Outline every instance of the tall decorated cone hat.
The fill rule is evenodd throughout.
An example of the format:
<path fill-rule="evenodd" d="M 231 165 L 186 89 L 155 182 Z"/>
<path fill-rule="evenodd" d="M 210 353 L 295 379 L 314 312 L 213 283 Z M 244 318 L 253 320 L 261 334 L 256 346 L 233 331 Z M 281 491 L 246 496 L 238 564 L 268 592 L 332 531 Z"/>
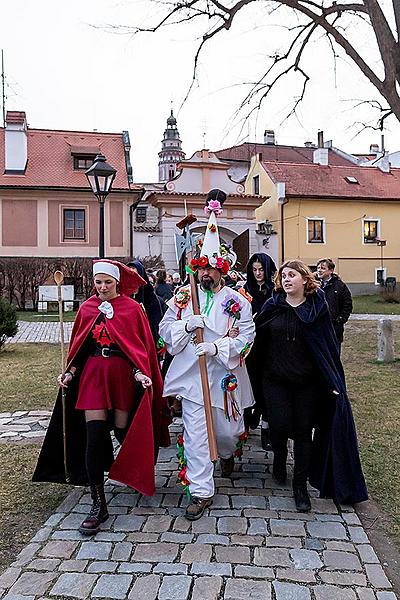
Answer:
<path fill-rule="evenodd" d="M 221 271 L 223 275 L 227 274 L 230 268 L 230 264 L 228 260 L 222 256 L 220 246 L 220 241 L 217 222 L 217 218 L 222 212 L 222 205 L 226 198 L 226 193 L 218 189 L 213 189 L 208 194 L 206 200 L 206 205 L 204 209 L 205 214 L 209 217 L 201 250 L 200 257 L 192 259 L 190 265 L 191 270 L 195 272 L 199 267 L 203 268 L 209 265 Z"/>

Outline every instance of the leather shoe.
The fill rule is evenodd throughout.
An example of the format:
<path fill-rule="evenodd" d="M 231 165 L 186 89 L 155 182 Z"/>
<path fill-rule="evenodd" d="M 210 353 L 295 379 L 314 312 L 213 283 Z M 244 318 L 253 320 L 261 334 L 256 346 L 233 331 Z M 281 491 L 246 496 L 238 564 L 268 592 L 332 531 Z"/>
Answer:
<path fill-rule="evenodd" d="M 293 485 L 293 493 L 297 511 L 300 512 L 309 512 L 311 509 L 311 502 L 310 497 L 307 490 L 307 484 L 301 485 Z"/>
<path fill-rule="evenodd" d="M 230 458 L 226 459 L 220 458 L 220 462 L 221 476 L 224 477 L 230 477 L 234 469 L 234 458 L 233 454 Z"/>
<path fill-rule="evenodd" d="M 209 507 L 213 503 L 213 498 L 202 498 L 192 497 L 191 502 L 186 509 L 185 516 L 188 520 L 193 521 L 199 519 L 203 516 L 205 509 Z"/>

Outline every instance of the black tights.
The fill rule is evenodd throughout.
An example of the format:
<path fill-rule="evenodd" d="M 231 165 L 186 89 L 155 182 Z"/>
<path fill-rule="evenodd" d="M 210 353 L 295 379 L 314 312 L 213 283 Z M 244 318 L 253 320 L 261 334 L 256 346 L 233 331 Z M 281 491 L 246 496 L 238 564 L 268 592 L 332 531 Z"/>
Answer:
<path fill-rule="evenodd" d="M 306 483 L 309 470 L 312 448 L 312 431 L 314 424 L 317 402 L 321 395 L 320 384 L 311 382 L 301 387 L 297 385 L 279 383 L 264 379 L 263 389 L 270 429 L 270 437 L 275 460 L 286 462 L 288 438 L 292 438 L 294 442 L 293 448 L 294 454 L 294 468 L 293 485 L 302 485 Z"/>
<path fill-rule="evenodd" d="M 90 485 L 97 485 L 102 483 L 104 479 L 104 470 L 106 462 L 106 450 L 109 446 L 109 434 L 106 421 L 102 420 L 91 420 L 86 423 L 87 442 L 86 445 L 86 457 L 85 455 L 87 473 Z"/>

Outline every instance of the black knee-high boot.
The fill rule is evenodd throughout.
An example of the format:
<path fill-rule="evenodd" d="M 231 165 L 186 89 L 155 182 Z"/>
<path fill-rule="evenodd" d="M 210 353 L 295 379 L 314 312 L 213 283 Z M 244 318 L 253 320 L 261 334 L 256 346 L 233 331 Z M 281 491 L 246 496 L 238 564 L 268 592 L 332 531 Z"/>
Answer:
<path fill-rule="evenodd" d="M 80 526 L 79 531 L 85 535 L 92 535 L 98 532 L 100 528 L 100 524 L 107 520 L 108 514 L 104 491 L 104 476 L 105 452 L 107 441 L 108 430 L 106 421 L 95 420 L 87 422 L 86 466 L 90 487 L 92 501 L 93 503 L 90 512 Z"/>
<path fill-rule="evenodd" d="M 114 426 L 114 432 L 115 438 L 116 438 L 121 446 L 126 436 L 128 429 L 127 427 L 123 428 L 121 428 Z"/>
<path fill-rule="evenodd" d="M 282 485 L 286 483 L 287 475 L 287 469 L 286 465 L 287 457 L 288 452 L 287 447 L 288 436 L 277 432 L 271 428 L 270 432 L 272 449 L 274 454 L 273 461 L 273 476 L 275 480 L 278 484 Z"/>

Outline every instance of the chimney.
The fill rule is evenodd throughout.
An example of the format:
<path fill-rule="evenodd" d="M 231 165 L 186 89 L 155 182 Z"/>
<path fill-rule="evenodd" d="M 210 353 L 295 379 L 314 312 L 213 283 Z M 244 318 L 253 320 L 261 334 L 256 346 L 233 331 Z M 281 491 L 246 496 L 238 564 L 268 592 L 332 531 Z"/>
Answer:
<path fill-rule="evenodd" d="M 264 144 L 273 145 L 275 145 L 276 141 L 275 140 L 275 134 L 274 130 L 265 130 L 264 133 Z"/>
<path fill-rule="evenodd" d="M 323 148 L 324 146 L 324 132 L 320 130 L 318 132 L 318 148 Z"/>
<path fill-rule="evenodd" d="M 380 151 L 379 146 L 378 144 L 371 144 L 369 153 L 371 154 L 375 154 L 375 155 L 379 154 Z"/>
<path fill-rule="evenodd" d="M 26 169 L 28 157 L 27 152 L 27 125 L 25 112 L 21 111 L 7 111 L 6 117 L 5 136 L 5 174 L 24 174 Z"/>
<path fill-rule="evenodd" d="M 324 148 L 318 147 L 320 148 L 315 149 L 313 153 L 313 163 L 326 166 L 330 163 L 328 158 L 329 154 L 329 150 L 328 148 Z"/>

